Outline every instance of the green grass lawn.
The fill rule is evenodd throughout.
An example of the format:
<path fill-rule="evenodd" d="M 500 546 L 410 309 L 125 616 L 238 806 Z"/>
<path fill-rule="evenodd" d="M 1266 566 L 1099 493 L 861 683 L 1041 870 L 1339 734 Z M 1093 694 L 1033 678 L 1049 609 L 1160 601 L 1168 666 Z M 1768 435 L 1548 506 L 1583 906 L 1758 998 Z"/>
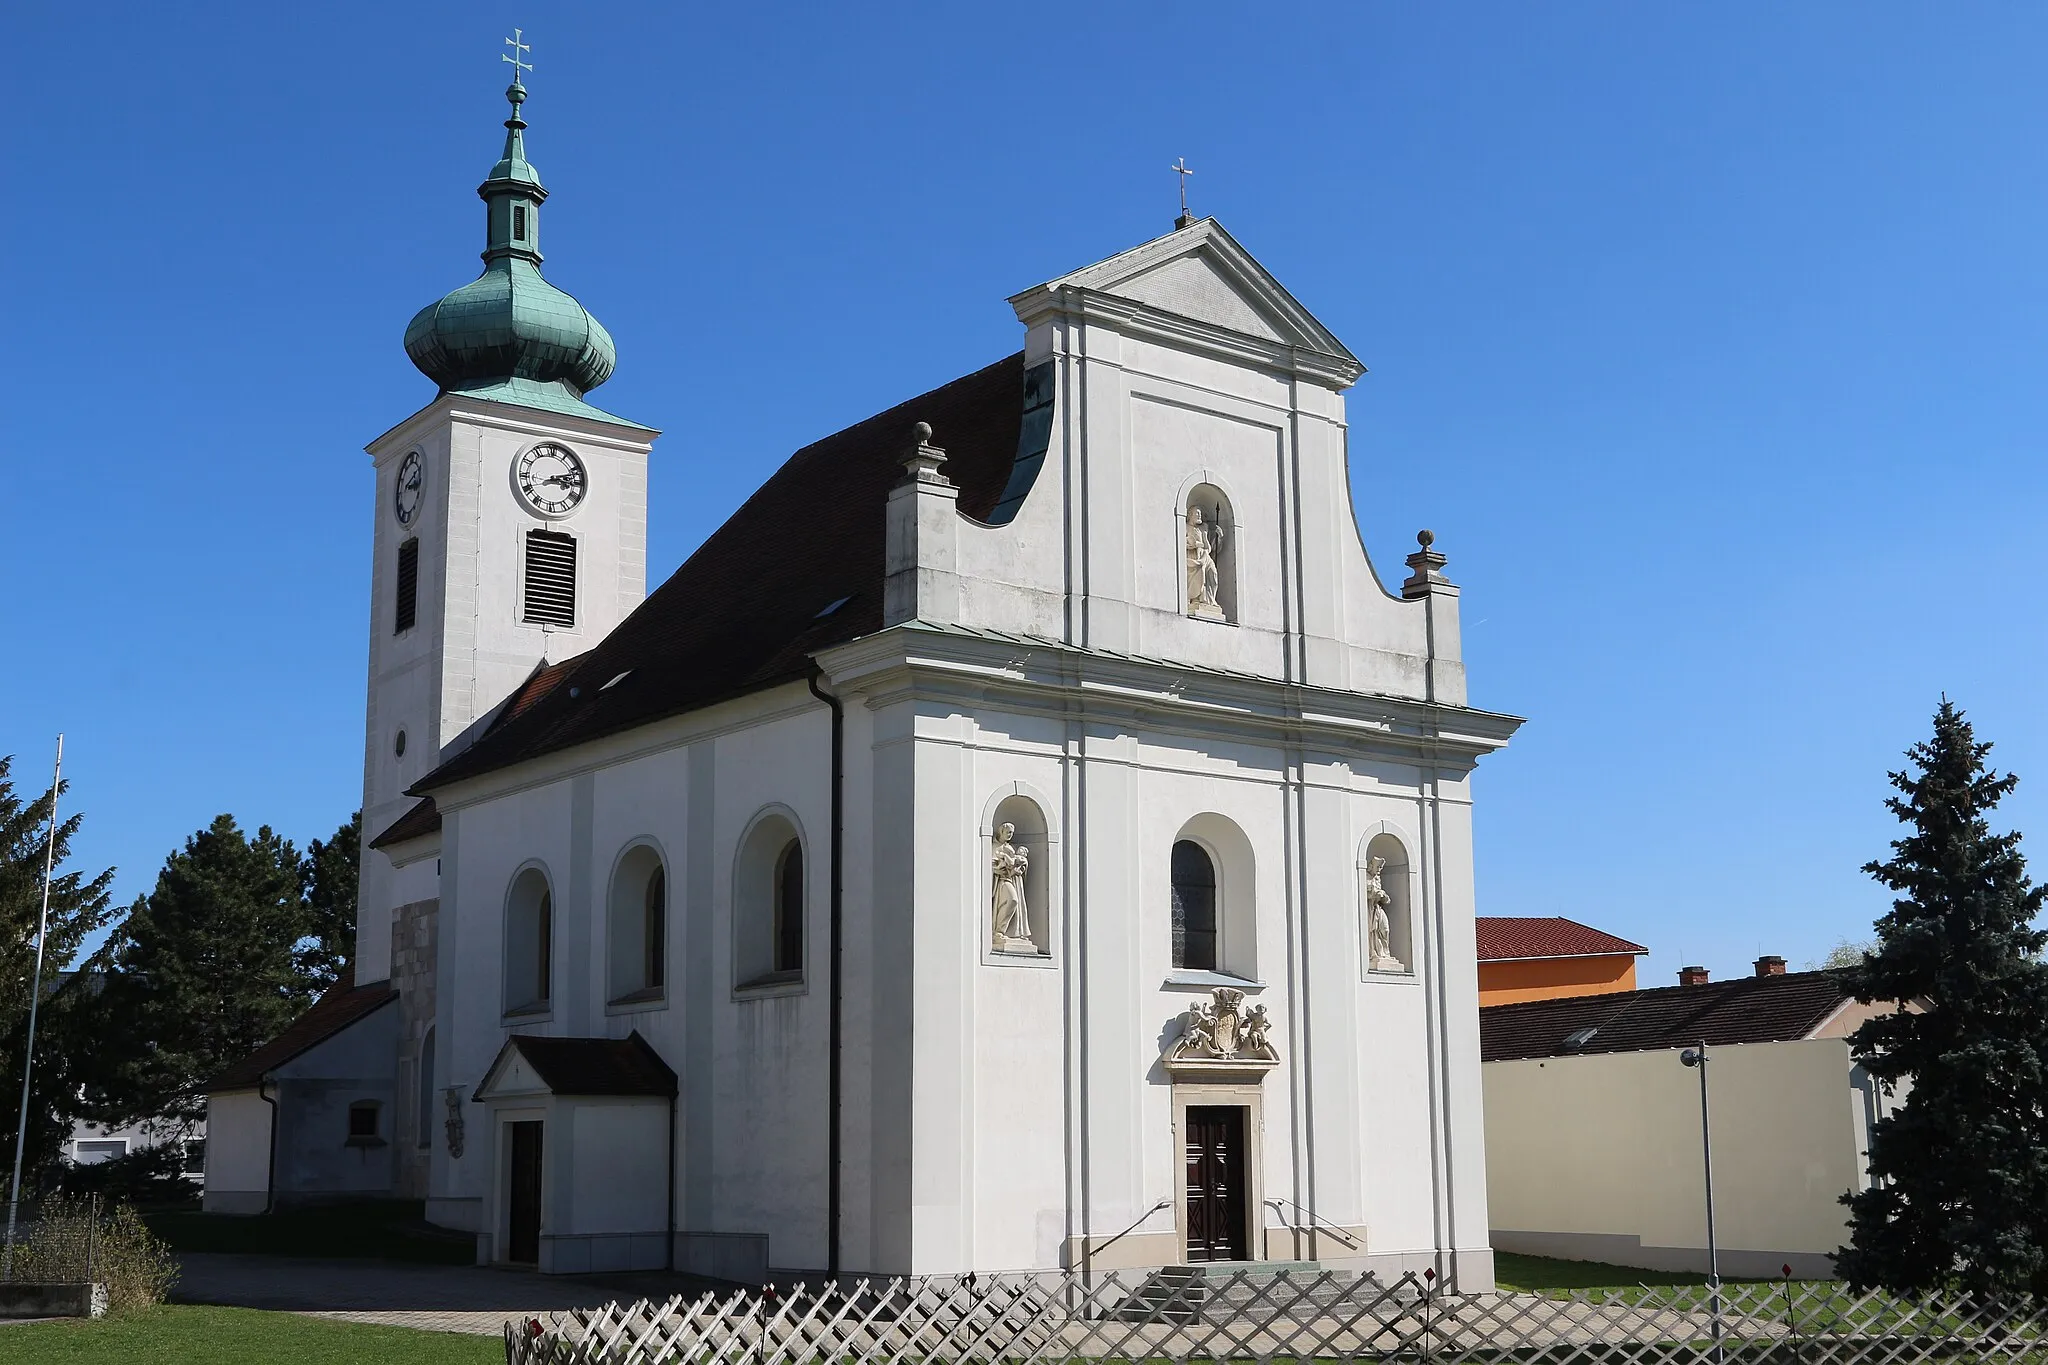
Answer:
<path fill-rule="evenodd" d="M 276 1256 L 368 1257 L 436 1264 L 467 1265 L 475 1263 L 474 1235 L 432 1228 L 424 1220 L 424 1204 L 418 1201 L 375 1201 L 240 1217 L 181 1210 L 147 1213 L 144 1219 L 152 1231 L 177 1251 L 243 1253 Z"/>
<path fill-rule="evenodd" d="M 504 1358 L 502 1339 L 330 1321 L 287 1313 L 231 1308 L 172 1305 L 107 1319 L 0 1325 L 0 1357 L 10 1365 L 98 1365 L 102 1362 L 142 1365 L 266 1365 L 281 1361 L 302 1365 L 498 1365 Z"/>

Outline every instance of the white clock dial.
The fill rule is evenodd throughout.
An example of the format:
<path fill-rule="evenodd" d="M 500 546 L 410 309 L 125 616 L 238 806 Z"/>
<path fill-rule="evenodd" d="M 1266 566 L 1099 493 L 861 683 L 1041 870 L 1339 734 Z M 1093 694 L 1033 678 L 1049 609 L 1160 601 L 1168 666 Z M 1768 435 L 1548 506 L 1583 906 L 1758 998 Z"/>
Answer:
<path fill-rule="evenodd" d="M 401 525 L 410 525 L 418 513 L 423 497 L 424 472 L 420 453 L 416 451 L 407 454 L 399 467 L 394 492 L 395 514 Z"/>
<path fill-rule="evenodd" d="M 564 516 L 574 510 L 584 498 L 588 485 L 587 474 L 579 457 L 566 447 L 550 442 L 531 447 L 517 461 L 514 472 L 516 489 L 523 500 L 534 510 L 545 516 Z"/>

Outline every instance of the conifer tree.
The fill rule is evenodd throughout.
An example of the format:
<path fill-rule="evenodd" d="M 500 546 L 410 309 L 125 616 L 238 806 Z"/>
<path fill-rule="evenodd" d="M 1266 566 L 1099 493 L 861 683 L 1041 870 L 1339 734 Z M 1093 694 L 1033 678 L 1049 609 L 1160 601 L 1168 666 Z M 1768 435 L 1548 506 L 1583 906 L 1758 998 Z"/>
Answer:
<path fill-rule="evenodd" d="M 169 857 L 150 893 L 138 899 L 92 962 L 108 971 L 99 1013 L 118 1048 L 94 1067 L 90 1085 L 96 1113 L 107 1119 L 132 1121 L 163 1116 L 195 1116 L 204 1108 L 203 1083 L 283 1030 L 313 1000 L 317 985 L 301 973 L 298 950 L 314 928 L 300 890 L 300 859 L 292 845 L 265 826 L 249 837 L 224 813 Z"/>
<path fill-rule="evenodd" d="M 361 839 L 361 814 L 359 810 L 326 841 L 315 839 L 309 845 L 300 866 L 300 885 L 309 918 L 308 937 L 299 947 L 298 970 L 316 990 L 331 985 L 353 959 L 357 912 L 358 873 Z"/>
<path fill-rule="evenodd" d="M 1851 1211 L 1851 1242 L 1837 1256 L 1837 1270 L 1855 1287 L 1914 1293 L 1956 1288 L 1980 1297 L 2043 1285 L 2048 1263 L 2048 1157 L 2043 1106 L 2048 1097 L 2048 970 L 2038 958 L 2048 936 L 2032 927 L 2048 890 L 2029 883 L 2017 833 L 1992 834 L 1987 816 L 2018 780 L 1984 767 L 1990 744 L 1978 742 L 1963 714 L 1945 699 L 1935 715 L 1933 737 L 1908 749 L 1909 771 L 1889 774 L 1898 794 L 1886 804 L 1907 828 L 1889 858 L 1864 869 L 1898 895 L 1877 925 L 1876 946 L 1863 961 L 1840 972 L 1846 986 L 1862 1003 L 1906 1002 L 1915 1008 L 1888 1011 L 1863 1024 L 1849 1041 L 1857 1062 L 1904 1102 L 1874 1126 L 1870 1146 L 1871 1187 L 1843 1198 Z"/>
<path fill-rule="evenodd" d="M 20 1103 L 37 927 L 41 910 L 52 791 L 26 802 L 17 795 L 10 775 L 11 759 L 0 755 L 0 1107 L 9 1159 Z M 111 868 L 89 878 L 83 872 L 68 868 L 71 843 L 83 821 L 76 811 L 59 822 L 56 833 L 43 970 L 44 1005 L 37 1027 L 36 1068 L 30 1102 L 30 1169 L 37 1169 L 53 1156 L 69 1126 L 71 1091 L 63 1014 L 70 995 L 60 996 L 55 989 L 84 940 L 107 922 L 111 914 L 109 891 L 114 874 Z"/>

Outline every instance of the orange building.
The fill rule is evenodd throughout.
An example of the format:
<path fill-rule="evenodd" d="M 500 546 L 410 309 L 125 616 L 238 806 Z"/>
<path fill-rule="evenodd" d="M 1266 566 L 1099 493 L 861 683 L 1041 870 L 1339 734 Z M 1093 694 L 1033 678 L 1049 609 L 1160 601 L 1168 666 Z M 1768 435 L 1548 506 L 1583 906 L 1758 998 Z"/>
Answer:
<path fill-rule="evenodd" d="M 1636 990 L 1636 958 L 1649 952 L 1645 947 L 1561 917 L 1480 917 L 1476 917 L 1479 1000 L 1482 1007 L 1536 1000 L 1625 992 Z"/>

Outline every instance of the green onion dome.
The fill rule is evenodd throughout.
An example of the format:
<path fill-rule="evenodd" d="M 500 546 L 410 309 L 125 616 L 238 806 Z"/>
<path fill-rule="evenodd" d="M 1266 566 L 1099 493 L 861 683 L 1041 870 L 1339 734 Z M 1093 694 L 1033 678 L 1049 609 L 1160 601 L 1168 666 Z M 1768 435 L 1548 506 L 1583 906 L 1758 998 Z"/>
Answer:
<path fill-rule="evenodd" d="M 512 107 L 504 153 L 478 191 L 487 206 L 488 241 L 483 275 L 420 311 L 407 327 L 403 344 L 411 361 L 443 391 L 466 390 L 510 380 L 566 387 L 574 400 L 605 382 L 616 368 L 616 346 L 608 332 L 573 297 L 547 282 L 539 271 L 538 210 L 548 194 L 524 152 L 520 108 L 528 93 L 516 79 L 506 93 Z"/>

